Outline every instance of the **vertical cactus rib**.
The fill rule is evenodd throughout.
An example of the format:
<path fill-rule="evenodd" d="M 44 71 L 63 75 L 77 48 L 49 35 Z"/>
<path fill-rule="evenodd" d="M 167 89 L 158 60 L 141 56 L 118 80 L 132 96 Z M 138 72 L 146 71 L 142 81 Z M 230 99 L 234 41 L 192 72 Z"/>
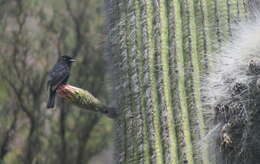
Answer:
<path fill-rule="evenodd" d="M 232 7 L 231 2 L 233 0 L 226 0 L 227 10 L 227 16 L 228 30 L 229 35 L 232 36 L 231 21 L 231 10 L 232 12 L 231 5 Z"/>
<path fill-rule="evenodd" d="M 212 52 L 211 38 L 210 31 L 209 11 L 207 10 L 210 10 L 209 5 L 209 4 L 208 0 L 201 0 L 201 8 L 203 15 L 203 21 L 205 34 L 204 38 L 205 36 L 205 39 L 207 50 L 205 53 Z"/>
<path fill-rule="evenodd" d="M 152 88 L 150 78 L 149 60 L 149 56 L 151 51 L 151 46 L 153 46 L 153 44 L 151 44 L 150 39 L 148 36 L 148 19 L 148 11 L 146 3 L 148 2 L 141 0 L 140 0 L 141 14 L 141 19 L 142 27 L 141 25 L 142 34 L 143 52 L 142 50 L 143 63 L 142 68 L 143 66 L 143 72 L 142 72 L 144 76 L 143 81 L 144 86 L 143 91 L 144 91 L 145 99 L 144 103 L 145 107 L 143 115 L 143 118 L 145 118 L 147 123 L 147 134 L 148 138 L 147 142 L 149 146 L 149 157 L 147 162 L 150 163 L 155 163 L 156 161 L 156 157 L 155 144 L 154 146 L 155 141 L 155 137 L 154 118 L 153 120 L 154 115 L 152 101 Z"/>
<path fill-rule="evenodd" d="M 245 6 L 244 4 L 245 4 L 244 0 L 237 0 L 238 5 L 238 9 L 240 21 L 241 19 L 242 21 L 246 20 L 246 12 L 247 14 Z"/>
<path fill-rule="evenodd" d="M 207 69 L 209 69 L 205 71 L 208 72 L 211 70 L 211 66 L 213 65 L 213 56 L 211 55 L 210 54 L 215 51 L 217 46 L 215 45 L 217 36 L 215 32 L 217 28 L 215 24 L 216 20 L 214 9 L 214 2 L 213 0 L 207 1 L 209 0 L 200 0 L 201 5 L 201 9 L 203 17 L 202 16 L 203 20 L 204 36 L 205 41 L 206 51 L 204 52 L 206 56 L 206 61 L 204 61 L 204 64 L 207 65 Z"/>
<path fill-rule="evenodd" d="M 214 15 L 215 19 L 214 23 L 215 23 L 214 25 L 216 29 L 215 30 L 216 34 L 216 38 L 215 43 L 218 45 L 215 47 L 218 51 L 221 47 L 221 44 L 222 40 L 220 35 L 221 31 L 220 27 L 221 29 L 220 20 L 222 18 L 220 18 L 218 2 L 220 0 L 213 0 L 214 4 L 213 7 L 214 5 Z"/>
<path fill-rule="evenodd" d="M 240 4 L 238 3 L 241 3 L 237 0 L 235 1 L 236 5 L 235 4 L 237 11 L 237 18 L 240 19 L 241 18 L 240 11 Z M 242 0 L 240 0 L 240 1 L 241 1 Z"/>
<path fill-rule="evenodd" d="M 195 18 L 195 12 L 194 7 L 193 0 L 188 0 L 189 19 L 190 37 L 190 48 L 191 60 L 193 68 L 192 76 L 193 82 L 194 97 L 195 101 L 197 115 L 199 128 L 200 137 L 201 137 L 205 136 L 206 132 L 204 120 L 203 116 L 203 112 L 202 108 L 201 99 L 200 86 L 201 88 L 200 79 L 199 60 L 197 49 L 197 32 Z M 201 153 L 202 153 L 202 158 L 203 164 L 209 164 L 208 154 L 208 150 L 206 148 L 205 150 L 203 149 Z"/>
<path fill-rule="evenodd" d="M 143 163 L 145 164 L 149 164 L 149 157 L 150 159 L 149 152 L 149 145 L 148 140 L 149 142 L 148 135 L 147 116 L 146 117 L 145 102 L 146 100 L 144 92 L 144 66 L 143 68 L 144 61 L 143 63 L 144 58 L 142 55 L 143 46 L 142 42 L 142 38 L 141 21 L 141 13 L 140 2 L 139 0 L 135 0 L 136 21 L 136 30 L 137 28 L 136 34 L 137 40 L 136 38 L 137 50 L 137 58 L 139 62 L 138 63 L 138 70 L 139 76 L 138 74 L 139 80 L 140 89 L 141 103 L 141 114 L 143 123 L 142 128 L 142 136 L 143 144 L 142 142 Z"/>
<path fill-rule="evenodd" d="M 155 45 L 153 38 L 153 6 L 151 1 L 150 0 L 146 0 L 147 12 L 147 27 L 148 35 L 149 57 L 148 62 L 150 75 L 151 87 L 152 106 L 153 110 L 153 121 L 155 132 L 155 143 L 153 143 L 155 148 L 155 153 L 156 163 L 159 164 L 163 164 L 163 155 L 161 138 L 160 125 L 160 115 L 158 109 L 159 109 L 158 102 L 157 88 L 156 84 L 155 71 L 155 58 L 154 43 Z"/>
<path fill-rule="evenodd" d="M 248 13 L 249 8 L 248 10 L 248 5 L 247 0 L 242 0 L 243 2 L 242 1 L 243 5 L 242 3 L 243 9 L 243 13 L 246 21 L 247 19 L 248 21 L 248 17 L 249 11 Z"/>
<path fill-rule="evenodd" d="M 228 21 L 230 28 L 232 24 L 236 22 L 234 21 L 237 21 L 238 15 L 237 0 L 228 0 L 228 5 L 227 3 L 228 7 L 228 14 L 229 12 L 228 17 Z M 230 33 L 232 33 L 232 29 L 230 29 Z"/>
<path fill-rule="evenodd" d="M 176 54 L 176 58 L 178 74 L 178 88 L 180 103 L 182 122 L 184 136 L 185 144 L 185 151 L 187 158 L 187 160 L 189 164 L 193 164 L 194 163 L 193 159 L 193 155 L 191 137 L 190 127 L 188 109 L 187 102 L 187 98 L 185 90 L 185 83 L 184 64 L 183 43 L 182 22 L 180 4 L 179 0 L 173 0 L 174 9 L 175 25 L 175 34 Z"/>
<path fill-rule="evenodd" d="M 117 94 L 114 94 L 116 99 L 118 99 L 118 105 L 121 109 L 118 111 L 122 111 L 122 113 L 120 113 L 123 117 L 119 117 L 115 122 L 115 141 L 115 147 L 117 148 L 115 151 L 115 156 L 117 159 L 116 163 L 118 164 L 125 163 L 126 157 L 125 159 L 126 154 L 125 149 L 126 151 L 126 146 L 125 127 L 126 123 L 123 115 L 123 100 L 121 99 L 125 96 L 123 96 L 123 92 L 120 91 L 123 90 L 122 82 L 122 78 L 123 70 L 120 69 L 121 58 L 120 49 L 121 44 L 117 44 L 119 43 L 122 36 L 119 32 L 121 27 L 120 22 L 120 15 L 121 13 L 119 0 L 111 0 L 107 2 L 108 8 L 108 13 L 110 16 L 108 21 L 109 37 L 108 46 L 108 50 L 111 52 L 108 52 L 108 57 L 113 59 L 113 69 L 116 70 L 112 73 L 114 77 L 116 77 L 117 78 L 113 79 L 114 82 L 114 86 L 116 86 L 114 92 Z M 115 79 L 119 79 L 120 80 L 115 80 Z"/>
<path fill-rule="evenodd" d="M 167 113 L 167 117 L 169 134 L 169 145 L 171 161 L 172 164 L 178 164 L 177 139 L 176 133 L 174 125 L 174 120 L 173 115 L 174 115 L 173 111 L 172 96 L 170 83 L 169 64 L 169 47 L 168 28 L 167 11 L 166 7 L 166 3 L 164 0 L 160 0 L 160 5 L 159 3 L 160 9 L 160 22 L 161 28 L 160 26 L 161 44 L 161 59 L 163 74 L 163 88 L 165 97 Z"/>
<path fill-rule="evenodd" d="M 222 42 L 228 38 L 230 34 L 228 19 L 228 8 L 227 6 L 228 0 L 215 0 L 216 2 L 217 8 L 217 12 L 219 21 L 220 29 L 220 42 Z"/>
<path fill-rule="evenodd" d="M 202 26 L 200 30 L 201 30 L 201 33 L 203 33 L 203 36 L 198 36 L 198 43 L 201 38 L 203 41 L 203 52 L 201 49 L 200 54 L 205 56 L 203 62 L 205 63 L 204 66 L 204 68 L 202 64 L 202 68 L 208 69 L 206 71 L 209 69 L 212 64 L 211 63 L 211 55 L 208 54 L 211 52 L 212 52 L 212 39 L 211 37 L 212 35 L 210 30 L 209 11 L 210 10 L 209 7 L 210 6 L 208 1 L 206 0 L 198 0 L 197 2 L 199 6 L 199 9 L 201 13 L 201 17 L 196 19 L 201 19 L 200 22 L 197 23 L 197 26 Z M 202 23 L 202 24 L 200 23 L 201 21 Z"/>
<path fill-rule="evenodd" d="M 140 97 L 139 92 L 140 94 L 139 88 L 137 64 L 137 60 L 136 29 L 136 21 L 135 4 L 135 0 L 128 0 L 126 1 L 125 1 L 127 6 L 126 9 L 127 16 L 126 17 L 126 27 L 127 39 L 126 37 L 127 45 L 127 60 L 128 70 L 127 72 L 129 84 L 129 104 L 131 115 L 130 114 L 131 119 L 129 120 L 130 128 L 129 130 L 131 134 L 132 135 L 128 137 L 130 138 L 131 137 L 131 142 L 129 142 L 129 146 L 131 153 L 131 158 L 128 159 L 129 163 L 139 163 L 140 159 L 139 145 L 140 147 L 142 143 L 140 137 L 136 135 L 142 133 L 141 131 L 142 125 L 140 117 L 141 117 L 140 108 Z"/>
<path fill-rule="evenodd" d="M 208 8 L 207 12 L 209 25 L 208 30 L 210 31 L 209 33 L 211 41 L 210 43 L 211 45 L 211 51 L 208 51 L 208 62 L 209 68 L 208 66 L 209 71 L 211 70 L 211 66 L 212 66 L 214 60 L 214 56 L 210 55 L 209 54 L 215 51 L 219 48 L 220 45 L 218 44 L 219 36 L 218 37 L 219 31 L 219 20 L 217 14 L 216 1 L 214 0 L 204 0 L 205 2 L 201 2 L 201 3 L 206 5 L 207 4 Z M 207 3 L 205 3 L 206 1 Z"/>
<path fill-rule="evenodd" d="M 132 133 L 130 131 L 131 129 L 130 124 L 131 126 L 130 113 L 130 105 L 129 100 L 130 100 L 129 96 L 132 96 L 128 94 L 130 94 L 129 87 L 130 84 L 128 74 L 129 74 L 128 63 L 128 54 L 127 37 L 128 33 L 127 32 L 127 18 L 126 20 L 127 14 L 126 9 L 126 5 L 125 1 L 119 1 L 119 13 L 120 17 L 118 26 L 119 34 L 119 43 L 120 63 L 121 70 L 120 79 L 121 77 L 120 83 L 121 91 L 124 91 L 120 100 L 120 105 L 122 108 L 122 113 L 124 117 L 122 122 L 123 124 L 123 128 L 122 128 L 124 135 L 124 144 L 123 142 L 124 148 L 124 157 L 122 162 L 125 163 L 129 163 L 129 159 L 133 158 L 132 157 L 131 146 L 131 137 Z"/>

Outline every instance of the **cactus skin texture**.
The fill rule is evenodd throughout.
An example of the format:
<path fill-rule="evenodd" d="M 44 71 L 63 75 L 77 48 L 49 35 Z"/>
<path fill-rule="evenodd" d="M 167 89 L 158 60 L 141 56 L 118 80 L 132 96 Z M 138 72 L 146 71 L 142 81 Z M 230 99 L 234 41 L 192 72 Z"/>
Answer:
<path fill-rule="evenodd" d="M 107 57 L 112 67 L 111 75 L 113 79 L 114 97 L 119 107 L 120 115 L 115 123 L 115 139 L 116 149 L 115 156 L 117 164 L 186 164 L 216 164 L 215 152 L 204 139 L 208 134 L 209 128 L 214 127 L 213 120 L 213 106 L 211 106 L 209 116 L 204 105 L 204 95 L 202 91 L 206 86 L 203 81 L 204 75 L 209 73 L 214 65 L 215 57 L 228 40 L 233 39 L 233 24 L 246 21 L 250 16 L 248 0 L 107 0 L 106 5 L 108 20 L 108 36 Z"/>
<path fill-rule="evenodd" d="M 62 85 L 58 87 L 58 94 L 68 102 L 77 106 L 81 108 L 89 110 L 95 112 L 101 113 L 106 115 L 111 118 L 116 118 L 117 116 L 116 109 L 111 107 L 109 107 L 104 104 L 99 100 L 92 95 L 92 94 L 85 90 L 69 85 Z"/>

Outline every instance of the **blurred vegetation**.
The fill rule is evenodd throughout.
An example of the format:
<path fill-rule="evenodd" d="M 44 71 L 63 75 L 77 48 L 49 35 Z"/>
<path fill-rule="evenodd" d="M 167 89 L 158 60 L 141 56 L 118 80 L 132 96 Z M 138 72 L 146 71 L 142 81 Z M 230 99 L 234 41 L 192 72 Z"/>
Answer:
<path fill-rule="evenodd" d="M 33 0 L 0 0 L 0 80 L 0 163 L 13 164 L 18 164 L 22 163 L 27 164 L 67 164 L 86 164 L 92 157 L 106 148 L 111 141 L 111 131 L 112 129 L 111 120 L 104 118 L 97 114 L 78 109 L 65 103 L 60 99 L 54 110 L 46 110 L 47 92 L 46 83 L 47 73 L 55 62 L 59 55 L 70 55 L 77 58 L 78 62 L 73 66 L 72 75 L 69 82 L 75 85 L 88 90 L 94 95 L 104 101 L 108 101 L 108 86 L 104 75 L 105 71 L 104 64 L 102 57 L 103 49 L 102 51 L 104 37 L 103 32 L 103 26 L 104 20 L 102 15 L 103 7 L 102 1 L 90 0 L 49 0 L 45 1 Z"/>

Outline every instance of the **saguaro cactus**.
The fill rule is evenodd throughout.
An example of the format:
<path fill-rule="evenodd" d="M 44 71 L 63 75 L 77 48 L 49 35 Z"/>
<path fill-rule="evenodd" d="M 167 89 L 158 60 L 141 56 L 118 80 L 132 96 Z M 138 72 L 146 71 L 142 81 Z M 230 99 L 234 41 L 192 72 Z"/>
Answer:
<path fill-rule="evenodd" d="M 164 163 L 175 164 L 183 163 L 196 164 L 207 164 L 215 161 L 209 156 L 207 146 L 202 149 L 198 149 L 196 145 L 207 132 L 203 110 L 201 90 L 201 79 L 202 75 L 210 70 L 214 56 L 208 55 L 217 51 L 225 44 L 224 41 L 232 37 L 232 25 L 236 22 L 246 20 L 248 16 L 248 4 L 246 0 L 145 0 L 109 0 L 106 2 L 109 15 L 109 42 L 108 51 L 110 60 L 112 59 L 114 65 L 113 72 L 115 91 L 115 98 L 120 108 L 120 116 L 117 120 L 116 125 L 116 154 L 118 163 L 155 163 L 160 164 Z"/>

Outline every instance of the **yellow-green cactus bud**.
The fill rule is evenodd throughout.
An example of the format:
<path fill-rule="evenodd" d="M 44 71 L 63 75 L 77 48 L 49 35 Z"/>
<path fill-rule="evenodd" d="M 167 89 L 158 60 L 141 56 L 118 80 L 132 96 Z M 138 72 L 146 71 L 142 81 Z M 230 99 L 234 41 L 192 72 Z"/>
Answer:
<path fill-rule="evenodd" d="M 106 115 L 111 118 L 115 118 L 117 116 L 116 109 L 107 106 L 99 100 L 92 95 L 92 94 L 87 91 L 80 88 L 75 87 L 70 85 L 62 85 L 58 87 L 58 94 L 70 103 L 75 105 L 81 108 L 96 112 L 99 112 Z"/>

